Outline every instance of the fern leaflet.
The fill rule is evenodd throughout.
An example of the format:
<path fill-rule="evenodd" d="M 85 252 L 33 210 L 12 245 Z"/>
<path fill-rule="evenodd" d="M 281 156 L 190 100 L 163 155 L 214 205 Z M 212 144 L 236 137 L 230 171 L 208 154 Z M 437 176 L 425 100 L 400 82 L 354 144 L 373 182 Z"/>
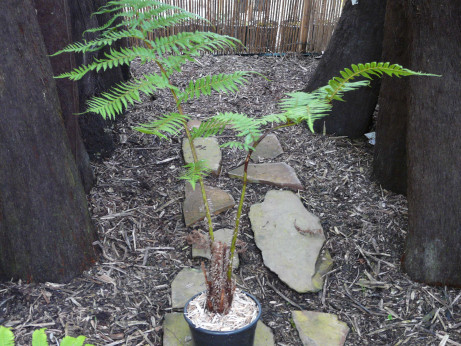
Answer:
<path fill-rule="evenodd" d="M 208 175 L 211 170 L 207 165 L 205 161 L 203 160 L 198 160 L 200 161 L 190 163 L 185 165 L 186 171 L 178 178 L 180 179 L 188 181 L 191 185 L 194 190 L 195 190 L 195 186 L 197 182 L 201 179 L 202 179 Z"/>
<path fill-rule="evenodd" d="M 145 124 L 141 124 L 133 129 L 143 133 L 152 134 L 162 138 L 167 138 L 167 135 L 173 136 L 179 133 L 183 128 L 185 123 L 189 120 L 189 116 L 183 114 L 175 113 L 169 113 L 171 114 L 164 115 L 160 118 L 150 123 Z"/>

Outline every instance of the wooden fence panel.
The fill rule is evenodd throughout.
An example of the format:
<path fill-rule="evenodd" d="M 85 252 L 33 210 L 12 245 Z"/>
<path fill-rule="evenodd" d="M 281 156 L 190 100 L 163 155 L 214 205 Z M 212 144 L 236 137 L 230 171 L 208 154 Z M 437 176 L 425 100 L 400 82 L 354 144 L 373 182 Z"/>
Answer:
<path fill-rule="evenodd" d="M 175 27 L 159 29 L 154 32 L 152 36 L 159 37 L 185 31 L 210 31 L 238 38 L 245 45 L 233 53 L 276 53 L 299 52 L 314 52 L 319 53 L 325 50 L 337 22 L 341 14 L 343 0 L 161 0 L 162 2 L 176 6 L 201 16 L 208 21 L 196 20 L 183 23 Z"/>

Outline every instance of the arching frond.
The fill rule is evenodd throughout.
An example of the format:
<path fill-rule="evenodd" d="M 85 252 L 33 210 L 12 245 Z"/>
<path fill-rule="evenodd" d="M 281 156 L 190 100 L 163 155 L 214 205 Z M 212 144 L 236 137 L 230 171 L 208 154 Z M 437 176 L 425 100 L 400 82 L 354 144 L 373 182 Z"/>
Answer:
<path fill-rule="evenodd" d="M 396 64 L 391 64 L 388 62 L 371 62 L 371 63 L 351 65 L 351 69 L 346 68 L 340 72 L 341 77 L 334 77 L 328 81 L 328 85 L 321 89 L 326 92 L 326 98 L 330 101 L 334 100 L 343 101 L 342 96 L 343 92 L 354 90 L 365 85 L 369 83 L 359 82 L 351 83 L 351 81 L 358 77 L 363 77 L 371 80 L 375 77 L 381 78 L 385 74 L 392 77 L 393 76 L 399 77 L 404 76 L 439 76 L 432 74 L 417 72 L 404 68 L 400 65 Z"/>
<path fill-rule="evenodd" d="M 141 62 L 144 62 L 148 60 L 153 60 L 156 58 L 155 53 L 148 49 L 143 47 L 135 47 L 131 48 L 120 48 L 120 51 L 111 49 L 109 53 L 105 53 L 105 59 L 97 59 L 92 63 L 88 65 L 83 65 L 69 72 L 64 73 L 54 77 L 57 78 L 68 78 L 75 81 L 81 79 L 87 73 L 94 70 L 98 72 L 101 70 L 105 71 L 114 67 L 121 65 L 128 65 L 136 58 L 141 58 Z"/>
<path fill-rule="evenodd" d="M 64 53 L 83 53 L 95 51 L 100 49 L 106 46 L 111 46 L 115 42 L 122 39 L 129 38 L 134 38 L 143 39 L 143 33 L 136 29 L 129 29 L 131 30 L 109 31 L 104 35 L 97 39 L 89 41 L 78 42 L 70 44 L 61 50 L 51 55 L 51 56 L 55 56 Z"/>
<path fill-rule="evenodd" d="M 188 86 L 180 96 L 181 101 L 186 101 L 193 98 L 199 98 L 202 94 L 207 96 L 211 94 L 212 90 L 228 93 L 229 92 L 238 92 L 239 85 L 243 85 L 247 81 L 246 77 L 251 73 L 243 71 L 238 71 L 231 74 L 220 74 L 212 76 L 209 75 L 194 81 L 190 81 Z"/>
<path fill-rule="evenodd" d="M 207 165 L 205 161 L 203 160 L 198 160 L 200 161 L 190 163 L 185 165 L 186 171 L 178 178 L 180 179 L 188 181 L 191 185 L 194 190 L 195 188 L 196 182 L 202 179 L 208 175 L 211 170 Z"/>
<path fill-rule="evenodd" d="M 183 114 L 175 113 L 169 113 L 150 123 L 145 124 L 141 124 L 133 129 L 146 134 L 152 134 L 162 138 L 166 138 L 169 136 L 173 136 L 178 134 L 183 128 L 185 123 L 189 120 L 189 116 Z"/>
<path fill-rule="evenodd" d="M 86 112 L 92 112 L 100 115 L 104 118 L 108 117 L 113 118 L 117 115 L 122 113 L 124 108 L 128 106 L 128 103 L 132 104 L 136 101 L 140 102 L 140 92 L 147 94 L 152 94 L 155 90 L 163 88 L 169 88 L 173 90 L 178 90 L 174 86 L 170 85 L 167 78 L 163 75 L 151 74 L 149 75 L 143 75 L 144 79 L 134 79 L 127 82 L 121 83 L 111 88 L 107 92 L 103 92 L 101 96 L 91 98 L 87 103 L 87 108 Z"/>

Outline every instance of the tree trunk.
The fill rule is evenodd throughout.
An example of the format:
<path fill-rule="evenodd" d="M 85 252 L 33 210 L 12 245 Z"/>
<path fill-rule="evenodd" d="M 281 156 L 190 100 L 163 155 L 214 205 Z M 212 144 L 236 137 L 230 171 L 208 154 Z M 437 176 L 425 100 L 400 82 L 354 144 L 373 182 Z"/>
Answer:
<path fill-rule="evenodd" d="M 343 12 L 327 48 L 314 74 L 303 91 L 309 92 L 325 85 L 333 77 L 339 75 L 339 71 L 354 64 L 381 60 L 384 19 L 386 0 L 359 0 L 355 6 L 348 0 L 345 5 Z M 325 128 L 326 133 L 349 136 L 353 138 L 361 136 L 369 130 L 376 105 L 380 86 L 379 80 L 374 80 L 371 88 L 363 88 L 346 94 L 344 98 L 347 102 L 334 101 L 332 113 L 323 119 L 316 121 L 314 126 L 315 132 L 323 132 Z"/>
<path fill-rule="evenodd" d="M 95 238 L 95 234 L 88 211 L 86 198 L 71 150 L 61 114 L 61 110 L 51 67 L 33 5 L 31 0 L 2 0 L 0 4 L 0 21 L 2 25 L 0 37 L 0 102 L 3 116 L 0 126 L 0 273 L 3 277 L 33 281 L 66 282 L 90 266 L 96 258 L 92 244 Z"/>
<path fill-rule="evenodd" d="M 407 93 L 410 82 L 409 78 L 398 78 L 384 77 L 381 83 L 381 88 L 379 96 L 379 109 L 376 127 L 376 143 L 374 151 L 373 174 L 379 183 L 385 188 L 401 194 L 406 194 L 407 184 L 406 145 L 406 137 L 408 114 L 408 97 Z M 405 67 L 410 67 L 410 52 L 408 42 L 412 42 L 409 36 L 407 13 L 404 8 L 405 4 L 400 0 L 387 0 L 383 45 L 383 56 L 382 61 L 397 63 Z"/>
<path fill-rule="evenodd" d="M 443 75 L 443 78 L 410 78 L 408 97 L 409 116 L 407 138 L 409 229 L 403 263 L 404 269 L 412 279 L 430 284 L 461 286 L 461 101 L 461 51 L 459 47 L 461 40 L 461 2 L 450 0 L 406 0 L 412 40 L 409 44 L 411 64 L 411 68 Z"/>
<path fill-rule="evenodd" d="M 106 157 L 110 155 L 115 148 L 113 135 L 109 129 L 112 125 L 114 121 L 105 120 L 99 115 L 91 113 L 79 117 L 79 119 L 82 135 L 88 153 L 92 159 Z M 80 112 L 84 112 L 86 108 L 86 101 L 94 95 L 98 95 L 103 91 L 115 84 L 129 79 L 129 66 L 125 65 L 110 69 L 104 72 L 90 72 L 83 79 L 78 82 L 79 106 Z M 84 30 L 101 26 L 110 19 L 110 15 L 106 14 L 91 16 L 98 8 L 106 4 L 107 0 L 68 0 L 69 4 L 72 21 L 72 38 L 74 42 L 82 41 Z M 109 52 L 109 47 L 100 51 L 76 55 L 75 59 L 78 66 L 90 63 L 96 58 L 103 59 L 105 52 Z M 87 33 L 84 37 L 88 40 L 95 39 L 98 35 Z M 127 42 L 123 41 L 115 43 L 115 47 L 127 46 Z"/>
<path fill-rule="evenodd" d="M 56 83 L 63 117 L 72 152 L 76 161 L 79 172 L 86 192 L 88 193 L 93 185 L 94 181 L 94 177 L 87 152 L 82 140 L 78 120 L 79 104 L 79 100 L 77 84 L 67 79 L 57 79 Z M 41 29 L 48 55 L 50 55 L 54 53 L 73 42 L 71 32 L 71 21 L 69 9 L 67 1 L 47 0 L 34 0 L 35 7 L 39 24 Z M 76 67 L 74 54 L 63 54 L 50 58 L 54 76 L 69 71 Z"/>

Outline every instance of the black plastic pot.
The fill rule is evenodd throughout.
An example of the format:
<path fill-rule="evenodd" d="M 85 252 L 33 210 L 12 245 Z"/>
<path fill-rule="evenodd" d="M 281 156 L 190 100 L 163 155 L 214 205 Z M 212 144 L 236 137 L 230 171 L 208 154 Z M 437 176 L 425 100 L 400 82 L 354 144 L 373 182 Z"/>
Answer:
<path fill-rule="evenodd" d="M 258 314 L 255 320 L 245 327 L 231 331 L 212 331 L 201 328 L 197 328 L 191 320 L 186 316 L 189 303 L 197 296 L 203 293 L 202 291 L 191 298 L 186 304 L 184 308 L 184 317 L 189 326 L 194 344 L 198 346 L 252 346 L 254 342 L 255 332 L 258 321 L 261 315 L 261 306 L 258 300 L 252 295 L 246 292 L 242 292 L 255 301 L 258 307 Z"/>

